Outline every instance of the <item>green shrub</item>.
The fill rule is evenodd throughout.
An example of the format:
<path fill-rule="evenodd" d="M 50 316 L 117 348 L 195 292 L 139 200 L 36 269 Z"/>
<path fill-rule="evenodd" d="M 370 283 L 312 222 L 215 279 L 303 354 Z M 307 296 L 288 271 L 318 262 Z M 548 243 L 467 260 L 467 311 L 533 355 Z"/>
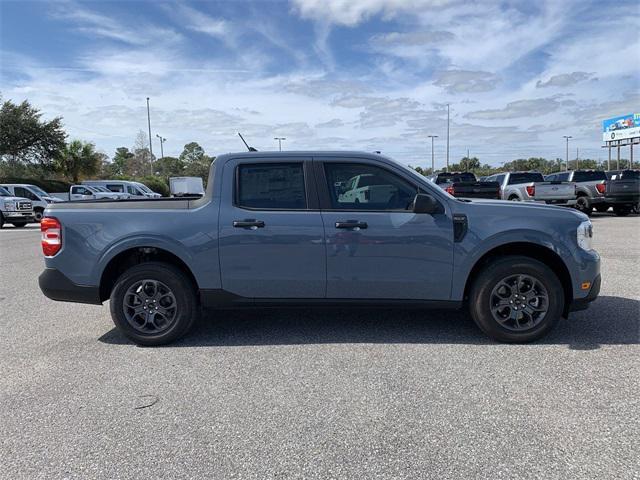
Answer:
<path fill-rule="evenodd" d="M 58 180 L 47 180 L 36 178 L 3 177 L 0 177 L 0 184 L 29 184 L 38 186 L 48 193 L 54 193 L 68 192 L 71 186 L 71 184 L 67 182 Z"/>
<path fill-rule="evenodd" d="M 170 196 L 170 190 L 168 184 L 162 178 L 149 176 L 146 176 L 135 180 L 148 186 L 148 187 L 155 192 L 159 193 L 163 196 Z"/>

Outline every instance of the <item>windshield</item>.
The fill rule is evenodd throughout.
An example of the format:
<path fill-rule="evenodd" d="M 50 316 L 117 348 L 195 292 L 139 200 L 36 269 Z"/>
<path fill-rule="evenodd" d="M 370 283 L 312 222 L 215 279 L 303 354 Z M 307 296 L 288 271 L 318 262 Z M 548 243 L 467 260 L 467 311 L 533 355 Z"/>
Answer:
<path fill-rule="evenodd" d="M 508 184 L 520 184 L 534 182 L 544 182 L 544 178 L 542 174 L 537 172 L 525 172 L 523 173 L 514 173 L 510 175 L 509 179 Z"/>
<path fill-rule="evenodd" d="M 5 188 L 4 187 L 0 187 L 0 196 L 4 197 L 9 196 L 11 196 L 10 192 Z"/>
<path fill-rule="evenodd" d="M 50 195 L 39 187 L 33 185 L 29 187 L 32 189 L 30 190 L 32 190 L 37 194 L 40 196 L 50 196 Z"/>
<path fill-rule="evenodd" d="M 144 192 L 147 193 L 155 193 L 151 190 L 145 185 L 141 183 L 135 182 L 135 185 Z"/>

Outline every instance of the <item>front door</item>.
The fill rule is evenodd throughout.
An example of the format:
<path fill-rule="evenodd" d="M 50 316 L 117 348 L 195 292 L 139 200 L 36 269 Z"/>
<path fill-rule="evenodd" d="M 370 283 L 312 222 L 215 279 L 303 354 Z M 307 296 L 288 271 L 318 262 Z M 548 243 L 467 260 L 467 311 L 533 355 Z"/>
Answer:
<path fill-rule="evenodd" d="M 233 160 L 224 164 L 219 225 L 219 247 L 222 287 L 226 291 L 243 297 L 288 299 L 321 298 L 325 297 L 326 277 L 325 250 L 323 239 L 324 231 L 311 171 L 311 158 L 287 157 L 281 161 L 272 157 L 262 160 L 254 158 Z"/>
<path fill-rule="evenodd" d="M 447 208 L 440 214 L 414 214 L 411 210 L 412 201 L 419 191 L 429 193 L 427 188 L 416 185 L 409 177 L 381 162 L 332 159 L 316 160 L 316 173 L 326 236 L 327 258 L 327 298 L 446 300 L 450 299 L 453 261 L 453 225 Z"/>

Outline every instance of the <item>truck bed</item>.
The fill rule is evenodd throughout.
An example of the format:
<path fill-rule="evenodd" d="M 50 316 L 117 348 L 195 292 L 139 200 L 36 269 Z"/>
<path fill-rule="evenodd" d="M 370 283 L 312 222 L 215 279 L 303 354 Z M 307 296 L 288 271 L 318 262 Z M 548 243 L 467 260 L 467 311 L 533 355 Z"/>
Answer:
<path fill-rule="evenodd" d="M 552 204 L 563 204 L 576 199 L 575 184 L 571 182 L 553 181 L 548 182 L 537 182 L 534 184 L 535 188 L 535 192 L 534 199 L 537 201 L 543 201 Z"/>
<path fill-rule="evenodd" d="M 158 210 L 175 209 L 187 209 L 194 208 L 197 202 L 202 202 L 202 198 L 189 198 L 181 197 L 179 198 L 169 197 L 154 199 L 127 199 L 113 200 L 109 199 L 69 201 L 50 205 L 48 209 L 53 212 L 57 210 L 84 209 L 101 209 L 124 210 L 134 210 L 153 209 Z"/>

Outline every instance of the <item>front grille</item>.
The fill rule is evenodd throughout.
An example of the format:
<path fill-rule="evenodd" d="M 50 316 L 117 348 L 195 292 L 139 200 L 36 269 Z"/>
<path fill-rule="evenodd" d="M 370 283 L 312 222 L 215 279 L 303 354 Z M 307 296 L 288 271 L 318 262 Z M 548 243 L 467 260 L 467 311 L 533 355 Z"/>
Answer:
<path fill-rule="evenodd" d="M 20 210 L 32 210 L 32 202 L 22 201 L 21 202 L 17 202 L 17 209 Z"/>

